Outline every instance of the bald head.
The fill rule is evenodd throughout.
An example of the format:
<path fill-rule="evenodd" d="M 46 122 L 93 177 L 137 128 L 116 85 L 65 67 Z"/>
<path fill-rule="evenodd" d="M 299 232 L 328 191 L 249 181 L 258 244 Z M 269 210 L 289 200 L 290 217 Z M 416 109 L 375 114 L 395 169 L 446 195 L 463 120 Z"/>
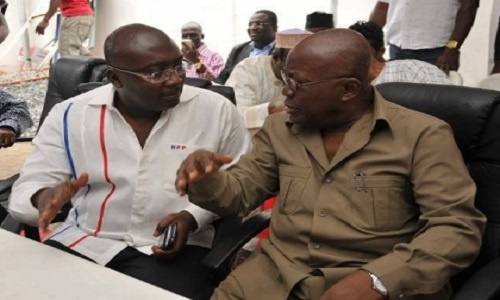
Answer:
<path fill-rule="evenodd" d="M 308 62 L 306 67 L 317 73 L 324 74 L 324 77 L 343 76 L 347 76 L 356 78 L 362 82 L 368 78 L 371 56 L 370 48 L 365 38 L 357 32 L 347 29 L 332 29 L 319 32 L 304 39 L 291 50 L 287 61 L 287 65 L 295 60 L 305 61 Z"/>
<path fill-rule="evenodd" d="M 182 31 L 187 30 L 192 30 L 196 31 L 200 34 L 202 34 L 202 28 L 200 24 L 196 22 L 188 22 L 184 24 L 181 29 Z"/>
<path fill-rule="evenodd" d="M 120 62 L 125 61 L 129 62 L 134 60 L 134 56 L 141 55 L 146 52 L 156 49 L 165 51 L 178 49 L 174 42 L 162 31 L 156 28 L 142 24 L 131 24 L 120 27 L 111 33 L 106 39 L 104 47 L 104 52 L 105 58 L 108 64 L 114 66 L 120 66 Z"/>

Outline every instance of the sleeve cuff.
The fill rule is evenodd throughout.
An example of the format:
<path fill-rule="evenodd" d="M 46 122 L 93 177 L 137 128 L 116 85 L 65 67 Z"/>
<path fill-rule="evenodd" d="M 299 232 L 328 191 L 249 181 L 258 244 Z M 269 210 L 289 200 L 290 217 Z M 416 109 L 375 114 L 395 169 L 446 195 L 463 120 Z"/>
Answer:
<path fill-rule="evenodd" d="M 400 256 L 394 253 L 390 253 L 371 262 L 360 268 L 374 274 L 380 279 L 382 283 L 387 289 L 391 298 L 396 298 L 400 295 L 403 295 L 409 293 L 414 294 L 415 287 L 413 281 L 411 273 L 408 269 L 407 265 Z"/>
<path fill-rule="evenodd" d="M 15 201 L 11 198 L 9 201 L 9 212 L 13 217 L 15 219 L 20 222 L 36 227 L 38 226 L 38 222 L 39 216 L 38 209 L 34 207 L 31 203 L 31 197 L 41 188 L 32 188 L 34 189 L 25 190 L 21 196 L 20 194 L 20 198 Z"/>
<path fill-rule="evenodd" d="M 194 231 L 196 232 L 202 228 L 208 225 L 214 221 L 217 217 L 214 213 L 210 212 L 199 207 L 193 204 L 189 204 L 187 208 L 183 210 L 188 212 L 193 216 L 197 223 L 197 229 Z"/>
<path fill-rule="evenodd" d="M 20 134 L 20 130 L 19 126 L 17 122 L 13 120 L 5 120 L 0 122 L 0 127 L 9 127 L 13 129 L 15 133 L 16 137 L 17 136 Z"/>

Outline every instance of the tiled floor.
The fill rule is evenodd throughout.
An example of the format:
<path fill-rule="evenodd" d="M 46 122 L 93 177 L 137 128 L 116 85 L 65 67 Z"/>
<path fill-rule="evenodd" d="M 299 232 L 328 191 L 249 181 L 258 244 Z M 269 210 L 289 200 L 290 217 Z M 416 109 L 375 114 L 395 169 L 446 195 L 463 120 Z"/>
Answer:
<path fill-rule="evenodd" d="M 32 146 L 30 142 L 20 142 L 13 145 L 15 146 L 8 148 L 0 148 L 0 180 L 6 178 L 19 172 L 23 165 L 25 160 L 31 151 Z"/>

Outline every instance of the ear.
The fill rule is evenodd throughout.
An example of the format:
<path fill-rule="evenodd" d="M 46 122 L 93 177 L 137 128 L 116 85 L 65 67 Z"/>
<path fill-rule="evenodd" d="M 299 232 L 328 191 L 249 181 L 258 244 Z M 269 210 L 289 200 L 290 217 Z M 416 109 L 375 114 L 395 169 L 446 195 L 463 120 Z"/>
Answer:
<path fill-rule="evenodd" d="M 382 62 L 386 62 L 385 61 L 384 57 L 383 57 L 386 51 L 386 48 L 384 47 L 380 48 L 376 53 L 376 59 Z"/>
<path fill-rule="evenodd" d="M 344 84 L 343 86 L 344 90 L 341 100 L 342 101 L 349 101 L 354 98 L 359 94 L 361 87 L 361 83 L 358 79 L 354 78 L 348 78 Z"/>
<path fill-rule="evenodd" d="M 106 75 L 108 79 L 113 85 L 115 88 L 119 88 L 123 87 L 123 85 L 120 80 L 116 73 L 111 70 L 112 69 L 108 69 L 106 72 Z"/>
<path fill-rule="evenodd" d="M 201 38 L 203 41 L 205 37 L 204 34 L 201 34 Z"/>

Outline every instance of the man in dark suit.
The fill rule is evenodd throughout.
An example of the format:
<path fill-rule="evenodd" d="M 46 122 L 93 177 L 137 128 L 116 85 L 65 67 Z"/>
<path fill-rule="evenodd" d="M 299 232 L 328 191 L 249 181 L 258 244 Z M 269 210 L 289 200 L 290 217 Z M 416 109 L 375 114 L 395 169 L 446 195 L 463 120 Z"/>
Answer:
<path fill-rule="evenodd" d="M 275 35 L 277 31 L 277 17 L 274 12 L 267 10 L 260 10 L 253 14 L 249 22 L 248 33 L 251 40 L 247 42 L 234 46 L 229 55 L 224 68 L 217 79 L 216 82 L 224 84 L 229 77 L 234 67 L 242 60 L 248 57 L 253 57 L 270 54 L 274 47 L 275 41 Z"/>

